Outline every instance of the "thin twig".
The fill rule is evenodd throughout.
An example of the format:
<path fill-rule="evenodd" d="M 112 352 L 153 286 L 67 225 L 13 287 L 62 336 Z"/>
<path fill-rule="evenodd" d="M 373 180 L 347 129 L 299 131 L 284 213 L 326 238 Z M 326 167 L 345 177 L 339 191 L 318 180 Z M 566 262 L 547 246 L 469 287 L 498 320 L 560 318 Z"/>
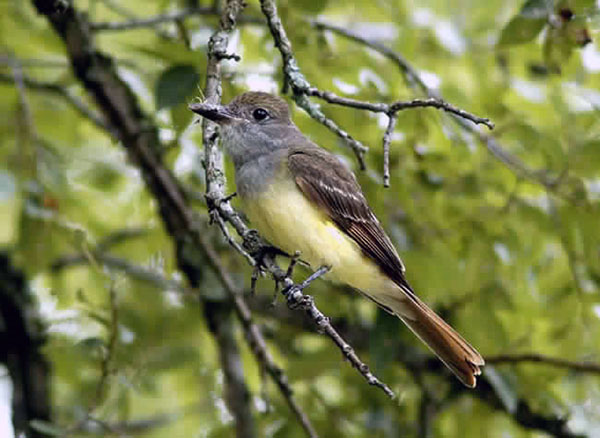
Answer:
<path fill-rule="evenodd" d="M 389 387 L 372 374 L 367 364 L 360 359 L 350 344 L 347 343 L 332 325 L 329 318 L 322 313 L 315 305 L 313 297 L 308 295 L 304 295 L 302 291 L 313 281 L 317 278 L 325 274 L 329 269 L 328 267 L 322 267 L 316 271 L 303 282 L 299 285 L 294 283 L 290 276 L 278 266 L 271 257 L 264 257 L 263 264 L 271 273 L 276 281 L 283 286 L 282 293 L 291 309 L 303 309 L 305 313 L 317 327 L 320 332 L 326 334 L 338 347 L 344 356 L 359 372 L 367 381 L 371 385 L 375 386 L 383 390 L 386 395 L 393 399 L 395 395 Z"/>
<path fill-rule="evenodd" d="M 137 18 L 126 21 L 118 22 L 98 22 L 90 24 L 92 31 L 123 31 L 146 27 L 150 27 L 165 23 L 177 21 L 194 16 L 216 15 L 217 13 L 213 7 L 200 7 L 196 8 L 187 8 L 166 13 L 146 18 Z"/>
<path fill-rule="evenodd" d="M 418 73 L 406 59 L 397 52 L 378 42 L 369 39 L 348 30 L 348 27 L 343 27 L 339 26 L 319 20 L 313 20 L 309 23 L 317 29 L 327 30 L 370 48 L 381 54 L 396 64 L 400 69 L 408 81 L 410 85 L 415 85 L 425 91 L 429 97 L 438 97 L 424 82 Z"/>
<path fill-rule="evenodd" d="M 90 24 L 92 30 L 96 32 L 109 31 L 124 31 L 133 30 L 146 27 L 152 27 L 171 22 L 180 22 L 188 18 L 196 16 L 219 16 L 219 10 L 213 6 L 207 7 L 185 8 L 180 10 L 176 10 L 166 13 L 143 18 L 131 18 L 127 21 L 109 22 L 96 22 Z M 246 15 L 240 17 L 236 20 L 238 24 L 256 24 L 263 25 L 266 23 L 259 17 L 254 17 Z"/>
<path fill-rule="evenodd" d="M 546 170 L 538 170 L 532 169 L 516 156 L 509 152 L 494 136 L 482 131 L 468 121 L 462 115 L 452 111 L 448 111 L 457 117 L 451 118 L 464 130 L 475 135 L 478 139 L 492 155 L 518 175 L 541 185 L 550 191 L 565 198 L 557 189 L 558 183 L 557 179 L 550 177 Z M 420 76 L 417 70 L 400 54 L 386 46 L 357 34 L 345 28 L 318 20 L 314 20 L 310 22 L 315 28 L 330 31 L 338 35 L 370 48 L 381 54 L 398 66 L 408 80 L 409 84 L 417 86 L 421 90 L 430 98 L 443 101 L 438 91 L 427 86 Z"/>
<path fill-rule="evenodd" d="M 443 110 L 463 118 L 477 124 L 482 124 L 486 126 L 490 129 L 494 129 L 494 124 L 487 118 L 483 118 L 470 113 L 438 98 L 431 97 L 427 99 L 415 99 L 407 101 L 397 101 L 390 104 L 366 102 L 339 96 L 334 93 L 327 91 L 323 91 L 312 87 L 304 91 L 307 95 L 318 97 L 330 103 L 353 108 L 379 113 L 393 114 L 409 108 L 426 107 L 431 107 Z"/>
<path fill-rule="evenodd" d="M 218 273 L 236 305 L 238 316 L 242 323 L 250 347 L 258 361 L 278 386 L 288 405 L 309 437 L 314 438 L 318 436 L 308 417 L 296 402 L 288 380 L 282 369 L 276 365 L 266 347 L 264 340 L 257 327 L 252 321 L 248 307 L 242 300 L 241 293 L 231 280 L 227 272 L 222 266 L 218 256 L 209 252 L 209 256 Z M 226 182 L 223 167 L 223 156 L 217 145 L 218 135 L 218 126 L 204 118 L 203 125 L 204 162 L 206 177 L 206 197 L 209 207 L 213 213 L 219 216 L 218 222 L 221 226 L 222 231 L 226 228 L 224 223 L 225 219 L 230 222 L 242 237 L 250 235 L 249 231 L 241 219 L 234 211 L 225 195 Z M 219 29 L 210 38 L 208 48 L 207 81 L 204 89 L 205 101 L 216 104 L 221 100 L 221 84 L 220 79 L 222 54 L 226 52 L 230 34 L 236 24 L 236 20 L 244 5 L 241 0 L 228 0 L 221 14 Z M 232 244 L 232 246 L 248 259 L 246 250 Z M 256 265 L 255 260 L 251 258 L 251 265 Z M 228 241 L 232 243 L 233 239 L 229 236 Z"/>
<path fill-rule="evenodd" d="M 27 77 L 28 76 L 22 76 L 22 83 L 28 88 L 35 90 L 47 92 L 61 96 L 79 113 L 90 120 L 98 127 L 114 136 L 116 136 L 115 132 L 108 125 L 99 114 L 98 114 L 90 108 L 73 93 L 68 89 L 57 84 L 46 82 L 37 81 Z M 14 80 L 11 76 L 1 73 L 0 74 L 0 82 L 13 82 Z"/>
<path fill-rule="evenodd" d="M 415 99 L 408 101 L 400 101 L 390 104 L 390 111 L 395 112 L 409 108 L 426 107 L 431 107 L 439 109 L 455 115 L 461 118 L 472 122 L 475 124 L 480 124 L 484 125 L 490 129 L 493 129 L 495 125 L 489 118 L 483 118 L 472 114 L 445 101 L 439 98 L 434 98 L 433 97 L 426 99 Z"/>
<path fill-rule="evenodd" d="M 256 263 L 254 259 L 231 235 L 224 220 L 216 209 L 209 207 L 211 219 L 212 221 L 217 223 L 227 242 L 237 250 L 248 262 L 251 266 L 255 266 Z"/>
<path fill-rule="evenodd" d="M 305 311 L 305 312 L 317 326 L 318 330 L 328 335 L 340 349 L 345 357 L 360 373 L 365 378 L 369 384 L 377 387 L 383 390 L 387 396 L 392 399 L 396 398 L 394 392 L 384 383 L 379 380 L 370 370 L 367 364 L 362 362 L 350 344 L 347 343 L 332 326 L 329 319 L 315 306 L 313 297 L 309 295 L 304 295 L 303 290 L 314 280 L 327 273 L 331 269 L 328 267 L 321 267 L 299 285 L 293 283 L 287 286 L 282 292 L 291 308 L 299 308 Z"/>
<path fill-rule="evenodd" d="M 293 94 L 293 98 L 297 104 L 307 112 L 311 117 L 319 122 L 335 133 L 347 143 L 354 152 L 361 168 L 365 169 L 364 155 L 368 148 L 358 141 L 353 138 L 344 130 L 339 127 L 335 122 L 324 115 L 319 106 L 309 100 L 306 91 L 311 88 L 311 85 L 301 72 L 293 53 L 291 43 L 287 35 L 277 12 L 277 8 L 273 0 L 261 0 L 261 9 L 266 18 L 276 46 L 281 54 L 283 63 L 284 83 L 284 89 L 290 86 Z"/>
<path fill-rule="evenodd" d="M 131 239 L 142 237 L 148 233 L 148 230 L 144 228 L 123 228 L 112 233 L 103 238 L 96 246 L 96 250 L 101 252 L 106 251 L 114 246 L 122 243 Z"/>
<path fill-rule="evenodd" d="M 30 135 L 34 142 L 38 142 L 39 138 L 35 126 L 32 113 L 26 94 L 26 86 L 22 68 L 20 63 L 15 58 L 10 58 L 9 60 L 12 73 L 12 80 L 16 87 L 20 105 L 23 116 L 26 131 Z"/>
<path fill-rule="evenodd" d="M 207 186 L 207 198 L 214 206 L 223 219 L 231 223 L 242 238 L 244 248 L 251 254 L 257 254 L 264 248 L 264 244 L 256 232 L 251 230 L 247 226 L 231 206 L 229 202 L 223 201 L 225 197 L 225 178 L 222 168 L 222 157 L 216 145 L 217 136 L 215 124 L 205 120 L 203 134 L 205 153 L 205 163 Z M 350 361 L 372 385 L 379 383 L 370 372 L 367 365 L 360 360 L 353 350 L 339 335 L 331 325 L 328 319 L 315 307 L 314 302 L 308 308 L 307 312 L 315 322 L 336 344 Z M 221 47 L 226 46 L 226 36 L 218 32 L 211 39 L 209 43 L 209 63 L 207 75 L 207 86 L 205 90 L 206 101 L 213 103 L 218 103 L 220 89 L 217 82 L 219 76 L 218 59 L 211 54 L 212 50 L 219 51 Z M 270 257 L 265 257 L 263 261 L 265 267 L 277 282 L 284 285 L 284 290 L 291 290 L 296 286 L 291 278 Z M 298 409 L 297 414 L 309 436 L 317 436 L 304 413 Z M 387 386 L 377 385 L 383 388 L 387 388 L 386 394 L 393 395 Z M 267 366 L 267 372 L 272 373 Z M 288 403 L 294 402 L 289 398 Z"/>
<path fill-rule="evenodd" d="M 504 148 L 495 137 L 480 131 L 462 122 L 461 120 L 455 119 L 465 130 L 475 134 L 480 141 L 493 156 L 512 170 L 519 176 L 529 180 L 534 181 L 540 184 L 550 191 L 555 191 L 557 184 L 556 180 L 548 176 L 547 170 L 533 170 L 517 157 Z"/>
<path fill-rule="evenodd" d="M 45 59 L 27 58 L 19 57 L 18 61 L 22 68 L 33 68 L 37 67 L 44 68 L 66 68 L 70 66 L 65 60 L 53 59 Z M 14 57 L 4 54 L 0 54 L 0 65 L 10 67 L 14 62 Z"/>
<path fill-rule="evenodd" d="M 98 51 L 93 43 L 85 15 L 79 13 L 70 2 L 63 4 L 66 9 L 57 14 L 54 0 L 35 0 L 34 5 L 40 14 L 45 15 L 58 35 L 63 39 L 70 59 L 78 62 L 74 73 L 94 98 L 111 126 L 141 172 L 148 189 L 157 201 L 158 209 L 167 231 L 171 236 L 176 247 L 178 267 L 185 273 L 191 284 L 196 284 L 199 276 L 207 267 L 217 273 L 241 320 L 247 337 L 257 345 L 253 350 L 268 357 L 265 341 L 258 327 L 252 322 L 250 312 L 241 294 L 236 296 L 237 290 L 233 281 L 229 278 L 209 237 L 189 206 L 183 190 L 171 172 L 164 165 L 158 152 L 162 149 L 157 127 L 139 106 L 134 94 L 115 72 L 112 58 Z M 205 257 L 189 256 L 198 252 Z"/>
<path fill-rule="evenodd" d="M 108 8 L 117 14 L 130 20 L 136 21 L 140 18 L 136 14 L 126 7 L 123 6 L 120 1 L 108 0 L 101 0 L 102 3 Z M 154 30 L 158 36 L 165 39 L 172 39 L 172 36 L 165 32 L 161 29 L 158 28 Z M 94 23 L 90 23 L 90 30 L 93 31 L 92 27 Z"/>
<path fill-rule="evenodd" d="M 284 89 L 289 85 L 292 89 L 294 101 L 312 117 L 334 132 L 348 143 L 355 153 L 361 169 L 365 169 L 364 154 L 367 150 L 364 145 L 351 137 L 348 133 L 340 128 L 322 113 L 319 107 L 309 100 L 308 96 L 318 97 L 330 103 L 366 110 L 391 114 L 407 108 L 422 107 L 435 107 L 476 123 L 484 124 L 491 129 L 495 126 L 488 119 L 479 117 L 458 108 L 434 96 L 429 96 L 429 99 L 417 99 L 406 102 L 396 102 L 390 105 L 365 102 L 338 96 L 331 92 L 323 91 L 311 86 L 309 82 L 301 72 L 293 53 L 291 43 L 287 36 L 277 12 L 277 8 L 274 0 L 261 0 L 261 9 L 266 18 L 276 46 L 280 52 L 282 57 L 285 85 Z M 404 62 L 403 67 L 404 72 L 413 71 L 407 69 Z"/>
<path fill-rule="evenodd" d="M 580 362 L 559 358 L 551 357 L 541 354 L 529 353 L 527 354 L 509 354 L 485 357 L 486 363 L 493 364 L 509 364 L 532 363 L 538 363 L 561 368 L 565 368 L 573 371 L 597 374 L 600 374 L 600 363 L 584 361 Z"/>
<path fill-rule="evenodd" d="M 389 187 L 390 183 L 390 171 L 389 167 L 390 155 L 390 148 L 391 138 L 396 124 L 397 118 L 396 114 L 388 114 L 388 124 L 385 133 L 383 137 L 383 183 L 384 187 Z"/>
<path fill-rule="evenodd" d="M 150 283 L 160 288 L 176 291 L 186 296 L 197 300 L 199 298 L 197 292 L 185 286 L 180 282 L 176 280 L 167 278 L 155 270 L 150 268 L 134 264 L 125 259 L 96 250 L 92 252 L 93 259 L 100 264 L 110 269 L 122 271 L 131 277 L 141 281 Z M 51 270 L 56 272 L 71 266 L 76 266 L 82 264 L 90 264 L 91 262 L 89 255 L 84 253 L 77 253 L 63 256 L 53 262 L 51 266 Z"/>
<path fill-rule="evenodd" d="M 217 138 L 217 128 L 215 124 L 205 120 L 203 135 L 205 154 L 205 164 L 207 187 L 206 197 L 225 221 L 231 223 L 243 240 L 244 249 L 256 259 L 256 255 L 264 251 L 265 246 L 257 232 L 249 229 L 239 215 L 231 206 L 229 202 L 224 201 L 225 195 L 225 178 L 222 166 L 222 156 L 216 144 Z M 361 361 L 353 350 L 341 337 L 325 317 L 313 303 L 306 309 L 307 313 L 321 330 L 330 337 L 348 359 L 370 383 L 382 388 L 387 395 L 393 397 L 393 393 L 370 373 L 368 366 Z M 207 70 L 207 85 L 205 91 L 206 101 L 216 104 L 220 95 L 219 80 L 219 59 L 214 56 L 213 51 L 219 51 L 226 46 L 227 32 L 219 31 L 211 39 L 209 43 L 209 64 Z M 266 270 L 271 273 L 274 280 L 283 286 L 285 290 L 294 290 L 298 288 L 288 274 L 280 268 L 271 257 L 262 257 L 261 261 Z M 280 24 L 278 29 L 281 33 L 278 37 L 281 44 L 289 46 L 287 50 L 292 50 L 274 8 L 274 4 L 266 5 L 262 2 L 263 6 L 269 11 L 269 20 Z M 285 53 L 291 57 L 284 60 L 288 68 L 294 70 L 295 61 L 289 51 Z M 227 15 L 221 22 L 222 29 L 233 25 L 231 16 Z M 308 434 L 314 432 L 305 427 Z M 255 284 L 255 278 L 251 283 Z M 303 94 L 304 99 L 308 98 Z"/>
<path fill-rule="evenodd" d="M 95 395 L 92 405 L 89 407 L 88 416 L 99 407 L 106 397 L 108 381 L 112 373 L 112 361 L 115 353 L 118 336 L 118 308 L 116 287 L 112 279 L 109 288 L 109 313 L 110 313 L 108 329 L 108 342 L 102 356 L 100 365 L 101 369 L 101 374 L 96 386 Z"/>

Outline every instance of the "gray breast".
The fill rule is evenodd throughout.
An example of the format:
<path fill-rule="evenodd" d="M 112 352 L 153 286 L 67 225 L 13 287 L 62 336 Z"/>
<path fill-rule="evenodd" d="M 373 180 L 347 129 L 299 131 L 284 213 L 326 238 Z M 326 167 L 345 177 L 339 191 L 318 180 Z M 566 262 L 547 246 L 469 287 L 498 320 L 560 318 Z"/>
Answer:
<path fill-rule="evenodd" d="M 236 168 L 235 176 L 238 195 L 243 198 L 252 198 L 261 193 L 272 183 L 277 173 L 281 171 L 284 165 L 283 161 L 287 159 L 287 150 L 277 150 L 258 156 L 256 156 Z"/>

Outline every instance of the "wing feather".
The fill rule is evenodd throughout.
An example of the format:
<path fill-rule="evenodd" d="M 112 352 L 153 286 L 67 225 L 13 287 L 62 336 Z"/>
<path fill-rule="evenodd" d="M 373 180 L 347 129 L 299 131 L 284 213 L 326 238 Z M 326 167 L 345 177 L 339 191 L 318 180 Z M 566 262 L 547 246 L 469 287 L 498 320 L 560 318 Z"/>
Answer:
<path fill-rule="evenodd" d="M 415 296 L 404 276 L 404 266 L 393 245 L 369 206 L 355 177 L 336 157 L 315 145 L 300 147 L 291 147 L 288 157 L 288 167 L 297 185 L 304 195 L 312 202 L 322 208 L 337 226 L 357 243 L 365 255 L 375 262 L 384 272 L 410 296 Z"/>

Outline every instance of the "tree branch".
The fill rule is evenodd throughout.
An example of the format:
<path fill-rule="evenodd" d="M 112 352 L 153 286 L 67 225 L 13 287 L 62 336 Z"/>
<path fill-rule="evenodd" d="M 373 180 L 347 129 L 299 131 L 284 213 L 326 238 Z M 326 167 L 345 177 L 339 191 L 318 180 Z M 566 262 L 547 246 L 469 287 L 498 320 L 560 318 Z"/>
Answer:
<path fill-rule="evenodd" d="M 364 145 L 354 139 L 346 132 L 342 130 L 332 121 L 324 116 L 319 107 L 310 101 L 307 97 L 312 96 L 320 98 L 330 103 L 376 112 L 381 112 L 391 115 L 406 108 L 423 107 L 427 106 L 445 110 L 475 123 L 485 124 L 488 128 L 492 129 L 494 125 L 487 119 L 475 116 L 465 111 L 432 96 L 425 100 L 418 99 L 408 102 L 396 102 L 392 104 L 375 103 L 365 102 L 338 96 L 331 92 L 319 90 L 311 85 L 301 72 L 293 53 L 291 43 L 279 18 L 274 0 L 261 0 L 261 8 L 265 16 L 276 45 L 282 56 L 285 85 L 291 86 L 294 100 L 301 107 L 313 118 L 326 126 L 345 140 L 351 146 L 357 157 L 361 168 L 365 168 L 363 156 L 367 149 Z"/>
<path fill-rule="evenodd" d="M 67 88 L 53 83 L 37 81 L 23 75 L 22 80 L 23 83 L 26 87 L 34 90 L 46 92 L 57 95 L 63 98 L 81 115 L 87 118 L 98 127 L 115 137 L 115 132 L 110 130 L 109 126 L 105 122 L 100 115 L 99 115 L 92 110 L 73 93 Z M 15 80 L 9 75 L 0 73 L 0 82 L 12 82 Z"/>
<path fill-rule="evenodd" d="M 309 100 L 305 91 L 312 87 L 308 81 L 301 72 L 292 51 L 291 43 L 287 36 L 282 23 L 278 15 L 276 6 L 274 0 L 260 0 L 261 9 L 267 20 L 267 23 L 273 37 L 276 46 L 281 54 L 283 63 L 284 83 L 284 90 L 291 86 L 293 100 L 302 108 L 314 119 L 335 133 L 349 145 L 355 154 L 361 168 L 365 170 L 364 155 L 368 148 L 352 137 L 344 130 L 339 127 L 335 122 L 324 115 L 318 106 Z"/>
<path fill-rule="evenodd" d="M 508 354 L 493 356 L 486 356 L 486 362 L 492 364 L 512 364 L 531 363 L 542 364 L 559 368 L 564 368 L 576 372 L 596 374 L 600 374 L 600 363 L 584 361 L 578 362 L 560 358 L 556 358 L 540 354 L 530 353 L 526 353 L 524 354 Z"/>
<path fill-rule="evenodd" d="M 206 198 L 212 218 L 218 215 L 217 221 L 231 245 L 248 259 L 248 253 L 241 248 L 227 233 L 223 220 L 228 220 L 233 223 L 236 229 L 241 228 L 245 229 L 242 235 L 247 234 L 247 227 L 229 204 L 229 198 L 225 196 L 225 175 L 223 169 L 223 156 L 217 145 L 218 137 L 218 126 L 204 118 L 203 123 L 203 140 L 205 156 L 204 162 L 206 177 Z M 207 102 L 216 103 L 220 102 L 221 96 L 221 66 L 222 54 L 226 53 L 230 33 L 234 28 L 236 20 L 244 5 L 243 0 L 228 0 L 221 16 L 219 30 L 212 35 L 209 41 L 208 48 L 207 78 L 204 93 Z M 264 346 L 264 340 L 260 339 L 250 340 L 250 344 L 257 353 L 257 357 L 268 374 L 274 379 L 288 404 L 309 437 L 318 437 L 307 416 L 296 402 L 287 378 L 279 367 L 275 364 Z M 219 270 L 222 278 L 229 283 L 229 277 L 224 269 Z M 243 323 L 250 324 L 249 313 L 248 309 L 248 318 L 242 318 Z M 234 298 L 240 298 L 239 293 L 234 293 Z"/>
<path fill-rule="evenodd" d="M 393 393 L 388 387 L 373 376 L 367 365 L 363 363 L 330 323 L 329 319 L 322 314 L 315 305 L 312 297 L 303 295 L 300 291 L 306 286 L 295 284 L 288 273 L 282 269 L 272 258 L 267 256 L 261 258 L 261 264 L 271 275 L 276 282 L 283 286 L 282 292 L 292 307 L 296 304 L 303 303 L 310 303 L 307 314 L 312 317 L 312 321 L 322 331 L 330 337 L 341 350 L 345 357 L 361 374 L 370 384 L 380 387 L 388 396 L 393 397 Z M 244 248 L 254 259 L 253 265 L 259 266 L 257 258 L 267 248 L 256 231 L 248 228 L 239 215 L 231 206 L 223 193 L 206 194 L 210 208 L 217 210 L 219 215 L 226 221 L 232 224 L 242 239 Z M 294 293 L 292 303 L 288 298 L 288 293 L 292 289 Z M 214 168 L 219 170 L 215 174 L 223 175 L 219 167 Z M 308 310 L 302 305 L 303 310 Z M 211 178 L 207 175 L 207 181 Z M 208 167 L 208 160 L 206 161 Z"/>
<path fill-rule="evenodd" d="M 126 21 L 118 22 L 103 22 L 91 23 L 90 26 L 91 30 L 95 32 L 100 31 L 122 31 L 154 26 L 165 23 L 179 21 L 194 16 L 204 16 L 208 15 L 213 16 L 218 14 L 218 11 L 211 7 L 199 7 L 195 8 L 187 8 L 166 13 L 146 18 L 137 18 Z"/>
<path fill-rule="evenodd" d="M 309 23 L 317 29 L 330 31 L 374 50 L 382 55 L 397 65 L 408 81 L 409 85 L 418 87 L 430 97 L 437 97 L 435 93 L 424 83 L 419 74 L 405 58 L 398 53 L 384 45 L 366 38 L 360 35 L 350 31 L 346 27 L 342 27 L 319 20 L 313 20 Z"/>
<path fill-rule="evenodd" d="M 74 9 L 71 3 L 57 2 L 53 0 L 33 0 L 38 12 L 46 16 L 57 33 L 64 41 L 75 74 L 95 99 L 109 126 L 115 133 L 139 168 L 150 192 L 154 195 L 159 207 L 159 211 L 168 232 L 173 238 L 176 245 L 178 266 L 185 273 L 191 285 L 197 285 L 208 260 L 208 266 L 218 273 L 223 271 L 218 256 L 205 234 L 199 228 L 193 212 L 189 207 L 184 192 L 171 173 L 161 162 L 160 153 L 163 149 L 158 137 L 158 131 L 151 118 L 143 113 L 133 93 L 117 74 L 112 59 L 97 50 L 94 46 L 88 23 L 85 18 Z M 260 332 L 250 319 L 249 311 L 241 297 L 234 297 L 233 303 L 255 351 L 266 348 Z M 234 295 L 233 283 L 223 281 L 230 298 Z M 237 418 L 236 406 L 230 406 L 232 412 Z M 235 385 L 241 383 L 237 379 L 229 383 Z"/>
<path fill-rule="evenodd" d="M 587 436 L 583 434 L 577 434 L 572 431 L 568 425 L 568 418 L 564 418 L 559 416 L 540 412 L 524 398 L 517 398 L 513 406 L 507 406 L 503 399 L 489 382 L 490 379 L 487 377 L 481 381 L 477 391 L 473 391 L 473 395 L 496 410 L 506 413 L 509 416 L 518 424 L 525 429 L 540 431 L 551 435 L 557 438 L 586 438 Z M 465 393 L 464 388 L 458 388 L 454 385 L 452 390 L 457 396 Z"/>
<path fill-rule="evenodd" d="M 162 24 L 172 22 L 178 22 L 196 16 L 219 16 L 219 9 L 212 6 L 208 7 L 185 8 L 180 10 L 175 10 L 164 14 L 160 14 L 144 18 L 130 17 L 130 20 L 113 22 L 95 22 L 90 24 L 92 31 L 97 32 L 127 31 L 147 27 L 153 27 Z M 245 15 L 237 17 L 236 24 L 252 24 L 263 25 L 266 23 L 259 17 Z"/>
<path fill-rule="evenodd" d="M 454 113 L 453 120 L 464 130 L 475 135 L 478 139 L 492 155 L 519 176 L 538 183 L 550 191 L 555 192 L 560 181 L 554 178 L 549 177 L 547 170 L 538 170 L 532 169 L 516 156 L 511 153 L 492 135 L 483 132 L 474 125 L 466 121 L 470 118 Z M 344 28 L 319 20 L 315 20 L 310 22 L 315 28 L 329 31 L 376 51 L 397 65 L 406 78 L 409 84 L 417 87 L 430 98 L 442 101 L 442 96 L 435 90 L 427 86 L 420 76 L 417 70 L 401 55 L 384 45 L 361 36 Z"/>
<path fill-rule="evenodd" d="M 477 391 L 466 391 L 461 385 L 452 385 L 450 397 L 455 398 L 464 395 L 475 396 L 495 409 L 502 410 L 517 423 L 528 429 L 540 430 L 555 436 L 578 437 L 567 428 L 567 420 L 536 412 L 525 399 L 519 399 L 513 410 L 508 409 L 504 404 L 494 388 L 488 382 L 488 378 L 484 373 Z M 600 370 L 600 364 L 589 362 L 576 362 L 535 354 L 485 356 L 488 364 L 512 364 L 529 363 L 553 366 L 569 369 L 575 372 L 598 374 Z M 253 311 L 304 331 L 311 332 L 314 325 L 310 316 L 296 312 L 284 306 L 272 307 L 268 298 L 260 293 L 250 303 Z M 122 270 L 132 277 L 155 284 L 160 287 L 168 287 L 190 296 L 190 291 L 180 283 L 163 277 L 146 268 L 138 266 L 105 254 L 97 256 L 99 261 L 114 269 Z M 402 344 L 390 347 L 399 352 L 397 361 L 408 369 L 438 373 L 445 371 L 436 359 L 427 356 L 408 345 Z M 341 335 L 360 351 L 368 350 L 369 328 L 350 323 L 344 318 L 331 321 L 340 331 Z M 90 259 L 81 253 L 77 259 L 77 263 L 88 263 Z M 76 256 L 65 256 L 63 260 L 69 259 L 76 264 Z M 430 411 L 420 413 L 429 416 Z M 425 408 L 422 403 L 421 408 Z"/>
<path fill-rule="evenodd" d="M 476 124 L 482 124 L 486 126 L 490 129 L 494 129 L 494 124 L 487 118 L 479 117 L 459 108 L 440 99 L 431 97 L 427 99 L 415 99 L 408 101 L 397 101 L 390 104 L 366 102 L 339 96 L 334 93 L 327 91 L 322 91 L 316 88 L 312 87 L 305 90 L 304 93 L 310 96 L 314 96 L 322 99 L 330 103 L 362 110 L 391 115 L 403 110 L 411 108 L 426 107 L 431 107 L 443 110 L 470 121 Z"/>
<path fill-rule="evenodd" d="M 53 262 L 50 268 L 52 271 L 57 272 L 72 266 L 91 263 L 91 257 L 96 262 L 110 269 L 122 271 L 131 277 L 141 281 L 147 282 L 163 289 L 174 290 L 190 298 L 199 299 L 198 293 L 191 288 L 187 287 L 180 282 L 166 277 L 149 268 L 132 263 L 124 259 L 96 250 L 91 255 L 83 253 L 71 254 L 61 257 Z"/>
<path fill-rule="evenodd" d="M 225 380 L 225 399 L 228 407 L 235 419 L 236 433 L 237 438 L 251 438 L 256 436 L 255 425 L 251 410 L 251 395 L 245 381 L 244 370 L 235 334 L 233 317 L 234 313 L 231 301 L 226 301 L 222 303 L 214 302 L 206 302 L 204 314 L 207 319 L 209 327 L 215 338 L 219 352 L 219 357 Z"/>
<path fill-rule="evenodd" d="M 498 390 L 490 382 L 492 378 L 485 372 L 479 380 L 477 389 L 473 391 L 466 388 L 454 379 L 448 379 L 451 385 L 448 393 L 443 397 L 444 403 L 437 412 L 440 413 L 442 408 L 447 402 L 464 396 L 469 397 L 474 397 L 494 409 L 504 413 L 517 424 L 526 429 L 540 431 L 559 438 L 585 438 L 586 435 L 577 434 L 570 430 L 567 418 L 554 414 L 542 412 L 525 398 L 516 397 L 513 406 L 507 405 Z M 386 348 L 397 352 L 395 360 L 413 374 L 426 372 L 437 374 L 444 374 L 451 378 L 450 373 L 438 359 L 430 355 L 424 354 L 422 350 L 400 341 L 396 338 L 390 341 Z M 269 308 L 268 301 L 257 296 L 251 303 L 255 312 L 268 316 L 276 312 L 276 319 L 299 329 L 309 331 L 311 323 L 304 318 L 299 318 L 298 314 L 280 306 L 273 310 Z M 345 317 L 333 321 L 344 337 L 359 351 L 369 350 L 369 332 L 372 328 L 350 323 Z M 484 355 L 486 363 L 493 362 L 497 364 L 513 362 L 505 359 L 511 356 L 490 356 Z M 574 370 L 583 372 L 596 374 L 596 366 L 589 367 L 587 363 L 584 367 L 575 367 Z M 546 358 L 542 363 L 562 362 L 561 359 Z"/>
<path fill-rule="evenodd" d="M 11 266 L 9 255 L 0 251 L 0 363 L 6 364 L 10 375 L 13 387 L 12 404 L 12 413 L 15 436 L 26 435 L 35 438 L 47 437 L 48 435 L 31 427 L 31 420 L 49 421 L 51 414 L 49 391 L 50 387 L 49 365 L 41 352 L 45 339 L 42 326 L 23 274 Z"/>
<path fill-rule="evenodd" d="M 96 385 L 95 396 L 92 403 L 87 412 L 91 413 L 99 407 L 106 398 L 108 391 L 108 381 L 112 374 L 112 362 L 114 357 L 118 339 L 119 329 L 119 323 L 118 321 L 119 315 L 117 299 L 117 294 L 114 282 L 109 286 L 109 300 L 108 305 L 109 309 L 108 330 L 108 340 L 105 351 L 102 353 L 102 357 L 100 363 L 100 377 Z"/>

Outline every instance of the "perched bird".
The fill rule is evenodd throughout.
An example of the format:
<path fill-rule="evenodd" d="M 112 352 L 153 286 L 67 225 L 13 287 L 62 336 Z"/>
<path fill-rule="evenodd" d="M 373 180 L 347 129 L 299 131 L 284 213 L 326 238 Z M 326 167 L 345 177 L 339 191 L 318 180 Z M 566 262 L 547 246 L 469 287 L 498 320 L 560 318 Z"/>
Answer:
<path fill-rule="evenodd" d="M 369 206 L 353 173 L 333 155 L 304 136 L 291 120 L 288 104 L 279 97 L 261 92 L 248 92 L 236 97 L 227 106 L 198 103 L 189 106 L 192 111 L 219 124 L 221 128 L 222 145 L 234 163 L 237 192 L 243 203 L 243 208 L 252 225 L 272 244 L 289 254 L 300 251 L 301 257 L 314 268 L 327 265 L 331 268 L 328 277 L 335 281 L 348 284 L 372 300 L 388 312 L 397 316 L 419 337 L 466 386 L 474 387 L 484 361 L 481 355 L 452 328 L 419 299 L 405 278 L 405 268 L 392 243 Z"/>

